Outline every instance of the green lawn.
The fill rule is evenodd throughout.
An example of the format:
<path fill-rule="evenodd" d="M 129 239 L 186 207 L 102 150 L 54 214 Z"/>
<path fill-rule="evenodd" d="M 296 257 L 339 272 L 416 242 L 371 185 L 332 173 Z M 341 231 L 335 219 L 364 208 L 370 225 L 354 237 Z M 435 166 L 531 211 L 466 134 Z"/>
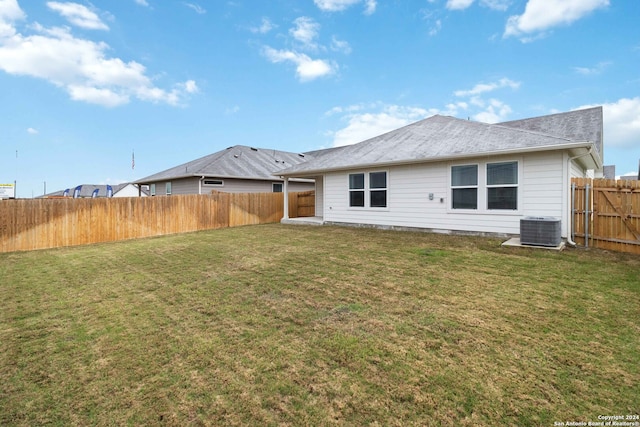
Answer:
<path fill-rule="evenodd" d="M 631 415 L 640 413 L 640 257 L 594 250 L 569 249 L 562 252 L 501 247 L 498 239 L 350 228 L 287 226 L 272 224 L 81 247 L 0 255 L 0 425 L 359 425 L 554 426 L 554 422 L 597 421 L 599 415 Z"/>

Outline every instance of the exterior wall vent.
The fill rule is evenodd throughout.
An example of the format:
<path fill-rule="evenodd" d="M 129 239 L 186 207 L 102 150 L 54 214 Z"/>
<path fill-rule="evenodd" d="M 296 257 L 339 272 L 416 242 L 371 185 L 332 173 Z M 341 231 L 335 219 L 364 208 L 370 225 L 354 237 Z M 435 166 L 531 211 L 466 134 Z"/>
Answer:
<path fill-rule="evenodd" d="M 561 220 L 553 217 L 526 217 L 520 220 L 520 238 L 521 244 L 537 246 L 547 246 L 554 247 L 560 245 L 561 241 Z"/>

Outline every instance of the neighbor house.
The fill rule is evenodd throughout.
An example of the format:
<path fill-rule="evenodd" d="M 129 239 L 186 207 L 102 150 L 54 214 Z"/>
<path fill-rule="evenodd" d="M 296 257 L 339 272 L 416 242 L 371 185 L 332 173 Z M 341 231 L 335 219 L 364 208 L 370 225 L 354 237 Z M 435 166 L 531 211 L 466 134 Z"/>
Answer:
<path fill-rule="evenodd" d="M 215 191 L 235 193 L 272 192 L 282 192 L 284 179 L 273 175 L 279 170 L 305 162 L 307 158 L 304 154 L 237 145 L 223 150 L 177 166 L 136 181 L 139 185 L 149 185 L 150 196 L 178 194 L 206 194 Z M 289 191 L 305 191 L 314 189 L 314 181 L 307 179 L 291 179 Z"/>
<path fill-rule="evenodd" d="M 84 198 L 88 198 L 97 197 L 101 198 L 106 197 L 137 197 L 140 195 L 147 196 L 147 190 L 136 184 L 130 183 L 120 183 L 122 184 L 110 185 L 102 185 L 84 184 L 58 191 L 46 194 L 41 197 L 46 198 L 69 197 Z"/>
<path fill-rule="evenodd" d="M 447 232 L 452 231 L 509 235 L 519 235 L 520 219 L 531 216 L 561 219 L 561 236 L 566 237 L 570 222 L 570 183 L 572 177 L 585 177 L 588 173 L 600 174 L 603 166 L 603 130 L 602 107 L 495 124 L 489 124 L 437 115 L 353 145 L 313 153 L 313 159 L 277 172 L 286 182 L 293 178 L 313 179 L 316 183 L 316 216 L 318 221 L 325 223 L 425 229 Z"/>

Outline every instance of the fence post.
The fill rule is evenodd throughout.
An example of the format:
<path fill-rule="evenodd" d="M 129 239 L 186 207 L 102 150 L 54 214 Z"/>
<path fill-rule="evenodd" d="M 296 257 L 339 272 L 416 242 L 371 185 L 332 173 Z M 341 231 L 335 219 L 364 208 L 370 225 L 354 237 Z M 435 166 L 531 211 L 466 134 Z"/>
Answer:
<path fill-rule="evenodd" d="M 575 211 L 576 213 L 575 204 L 575 196 L 576 186 L 575 182 L 572 182 L 571 189 L 571 232 L 570 230 L 571 236 L 571 242 L 575 242 Z"/>
<path fill-rule="evenodd" d="M 589 212 L 590 214 L 589 207 L 589 195 L 590 187 L 589 183 L 586 183 L 585 190 L 585 217 L 584 222 L 585 230 L 584 235 L 585 233 L 585 248 L 589 248 Z"/>

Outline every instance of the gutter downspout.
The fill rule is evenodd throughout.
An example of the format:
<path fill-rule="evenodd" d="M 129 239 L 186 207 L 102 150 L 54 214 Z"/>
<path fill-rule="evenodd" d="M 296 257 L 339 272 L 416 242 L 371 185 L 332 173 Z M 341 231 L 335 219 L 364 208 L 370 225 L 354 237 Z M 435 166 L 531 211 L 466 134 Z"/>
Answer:
<path fill-rule="evenodd" d="M 202 195 L 202 183 L 205 178 L 205 176 L 201 176 L 200 180 L 199 178 L 199 183 L 198 194 L 201 195 Z"/>
<path fill-rule="evenodd" d="M 566 197 L 571 205 L 568 210 L 567 227 L 567 242 L 571 247 L 575 247 L 578 245 L 572 240 L 571 231 L 573 225 L 574 207 L 570 197 Z M 567 163 L 567 173 L 568 179 L 567 188 L 570 188 L 571 180 L 571 162 L 576 159 L 582 157 L 586 156 L 591 154 L 593 150 L 593 145 L 587 152 L 573 157 L 569 157 Z M 588 209 L 588 207 L 585 208 Z"/>

